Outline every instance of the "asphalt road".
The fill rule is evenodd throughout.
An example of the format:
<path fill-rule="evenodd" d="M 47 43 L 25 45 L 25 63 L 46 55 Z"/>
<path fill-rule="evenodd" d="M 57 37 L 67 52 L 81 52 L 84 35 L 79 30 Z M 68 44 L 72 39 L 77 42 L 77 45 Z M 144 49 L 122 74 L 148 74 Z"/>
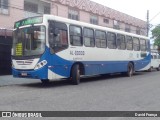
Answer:
<path fill-rule="evenodd" d="M 80 85 L 76 86 L 77 85 L 72 85 L 66 81 L 54 81 L 47 85 L 42 85 L 39 80 L 26 79 L 22 79 L 12 78 L 12 76 L 0 76 L 0 111 L 160 111 L 160 72 L 155 71 L 151 72 L 137 72 L 134 76 L 130 78 L 123 75 L 111 75 L 101 76 L 90 78 L 82 79 Z M 110 120 L 114 120 L 121 119 L 123 118 L 107 118 Z M 94 119 L 97 120 L 97 118 Z"/>

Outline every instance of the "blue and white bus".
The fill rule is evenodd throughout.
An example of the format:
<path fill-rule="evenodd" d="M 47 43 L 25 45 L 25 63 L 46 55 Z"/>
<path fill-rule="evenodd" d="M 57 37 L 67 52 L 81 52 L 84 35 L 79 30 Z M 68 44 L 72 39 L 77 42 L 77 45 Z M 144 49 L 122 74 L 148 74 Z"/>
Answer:
<path fill-rule="evenodd" d="M 130 78 L 135 71 L 148 70 L 150 67 L 151 56 L 149 51 L 149 41 L 147 37 L 134 34 L 126 32 L 105 27 L 99 26 L 77 21 L 51 15 L 42 15 L 44 16 L 33 17 L 21 20 L 15 23 L 13 35 L 12 62 L 13 77 L 25 78 L 29 78 L 40 79 L 44 84 L 50 80 L 57 80 L 61 79 L 66 78 L 71 80 L 73 84 L 79 84 L 81 77 L 113 73 L 126 73 Z"/>

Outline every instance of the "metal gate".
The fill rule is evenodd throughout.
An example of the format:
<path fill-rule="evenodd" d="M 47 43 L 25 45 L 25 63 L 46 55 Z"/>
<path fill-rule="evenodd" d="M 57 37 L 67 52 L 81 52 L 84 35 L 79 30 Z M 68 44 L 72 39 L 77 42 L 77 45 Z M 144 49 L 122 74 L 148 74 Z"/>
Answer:
<path fill-rule="evenodd" d="M 11 53 L 12 41 L 12 37 L 8 36 L 0 36 L 0 75 L 7 75 L 11 74 Z"/>

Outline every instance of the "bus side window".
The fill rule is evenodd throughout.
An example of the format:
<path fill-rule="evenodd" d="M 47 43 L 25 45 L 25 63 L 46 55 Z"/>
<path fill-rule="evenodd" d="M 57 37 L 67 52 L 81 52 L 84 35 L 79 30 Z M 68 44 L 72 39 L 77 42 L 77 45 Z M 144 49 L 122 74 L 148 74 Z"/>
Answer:
<path fill-rule="evenodd" d="M 82 31 L 81 27 L 76 26 L 72 25 L 70 25 L 70 44 L 74 46 L 82 46 L 83 45 L 82 38 Z"/>
<path fill-rule="evenodd" d="M 94 37 L 94 30 L 89 28 L 84 28 L 83 30 L 84 38 L 83 36 L 84 41 L 84 45 L 87 47 L 94 47 L 95 46 Z"/>
<path fill-rule="evenodd" d="M 127 50 L 133 50 L 133 41 L 131 36 L 126 36 L 126 44 Z"/>
<path fill-rule="evenodd" d="M 107 33 L 107 39 L 108 43 L 107 41 L 108 45 L 108 48 L 112 49 L 116 49 L 117 48 L 116 43 L 116 34 L 114 33 L 109 33 L 111 32 Z"/>
<path fill-rule="evenodd" d="M 106 48 L 107 46 L 106 36 L 106 32 L 102 31 L 96 30 L 95 35 L 96 47 L 101 48 Z"/>
<path fill-rule="evenodd" d="M 139 51 L 140 49 L 140 47 L 139 38 L 133 37 L 133 47 L 135 51 Z"/>
<path fill-rule="evenodd" d="M 146 40 L 142 39 L 140 39 L 140 45 L 141 51 L 146 51 Z"/>
<path fill-rule="evenodd" d="M 53 53 L 58 52 L 67 48 L 68 46 L 68 38 L 67 29 L 67 25 L 63 23 L 59 22 L 50 21 L 49 28 L 49 40 L 50 46 L 52 49 L 51 53 L 52 51 Z"/>
<path fill-rule="evenodd" d="M 120 34 L 117 34 L 117 45 L 118 49 L 125 50 L 126 49 L 126 45 L 125 42 L 126 44 L 125 40 L 125 36 Z"/>

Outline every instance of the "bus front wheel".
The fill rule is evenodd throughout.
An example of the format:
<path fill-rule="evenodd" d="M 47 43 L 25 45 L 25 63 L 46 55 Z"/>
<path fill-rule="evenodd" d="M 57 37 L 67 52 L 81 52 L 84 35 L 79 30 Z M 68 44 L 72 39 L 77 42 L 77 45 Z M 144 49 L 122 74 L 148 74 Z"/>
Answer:
<path fill-rule="evenodd" d="M 128 77 L 132 77 L 134 72 L 134 67 L 132 63 L 129 63 L 127 69 L 127 75 Z"/>
<path fill-rule="evenodd" d="M 79 65 L 77 64 L 72 67 L 71 76 L 71 80 L 72 84 L 77 85 L 80 83 L 80 72 Z"/>
<path fill-rule="evenodd" d="M 49 83 L 49 79 L 41 79 L 42 84 L 48 84 Z"/>

